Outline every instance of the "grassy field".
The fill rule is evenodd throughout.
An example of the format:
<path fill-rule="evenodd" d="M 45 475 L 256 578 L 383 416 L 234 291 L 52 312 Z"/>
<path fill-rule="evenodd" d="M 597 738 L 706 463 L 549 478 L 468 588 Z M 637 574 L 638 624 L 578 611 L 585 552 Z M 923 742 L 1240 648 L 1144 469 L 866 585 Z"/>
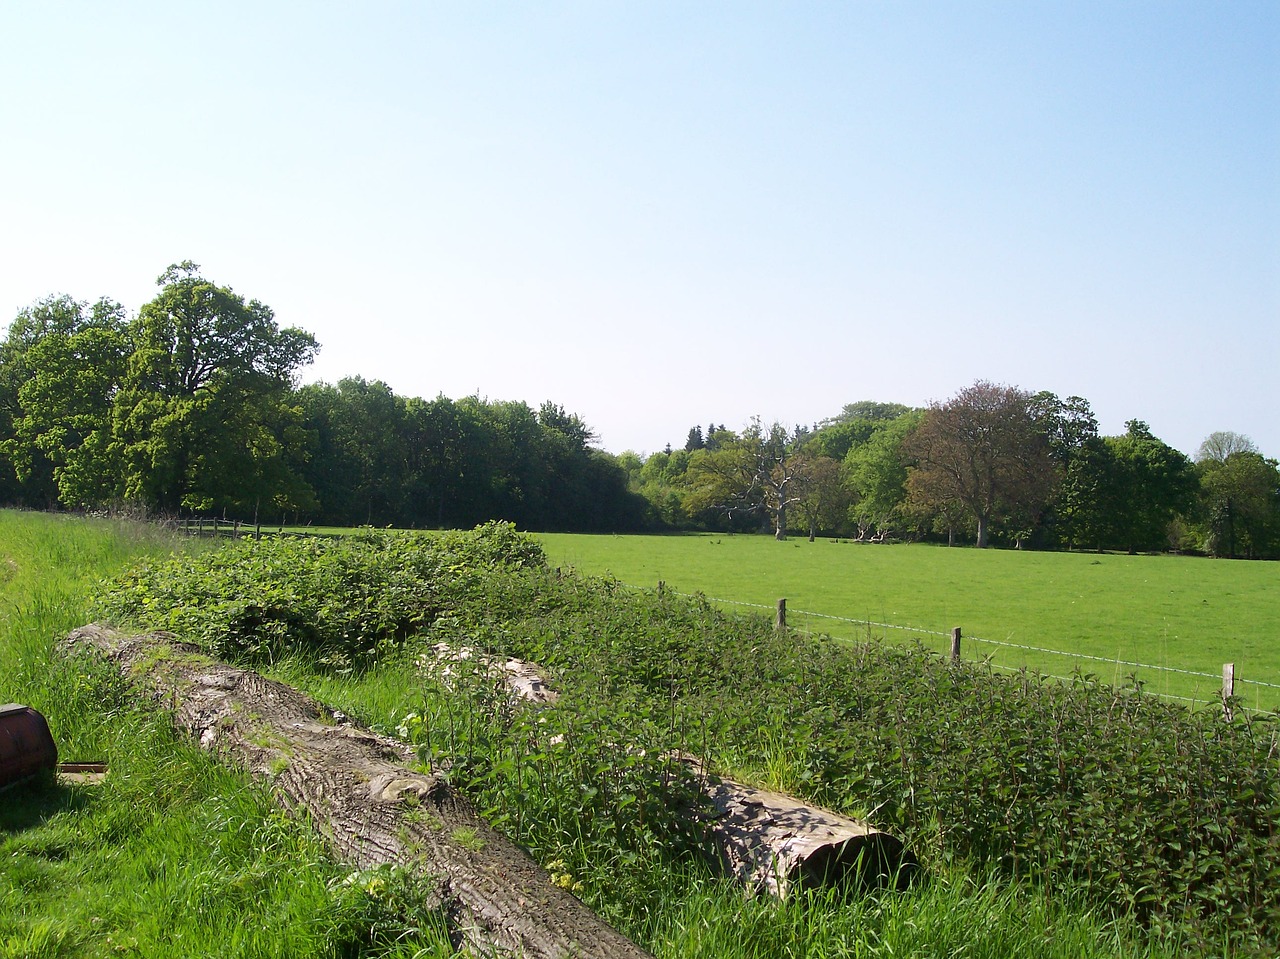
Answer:
<path fill-rule="evenodd" d="M 409 898 L 370 894 L 371 882 L 330 859 L 306 824 L 286 818 L 267 792 L 174 734 L 164 713 L 143 707 L 106 668 L 55 656 L 55 642 L 85 621 L 104 578 L 116 575 L 130 562 L 167 554 L 174 548 L 203 549 L 195 540 L 176 541 L 157 529 L 136 524 L 0 511 L 0 703 L 22 702 L 46 716 L 63 762 L 106 760 L 110 773 L 98 786 L 47 780 L 0 791 L 0 959 L 53 959 L 57 957 L 247 957 L 448 956 L 454 953 L 433 923 L 437 917 Z"/>
<path fill-rule="evenodd" d="M 306 826 L 283 817 L 266 792 L 174 735 L 162 710 L 141 706 L 106 669 L 54 656 L 55 640 L 87 619 L 104 577 L 115 576 L 127 562 L 181 549 L 203 550 L 210 544 L 173 540 L 140 526 L 0 512 L 0 700 L 29 702 L 48 716 L 64 760 L 106 759 L 112 772 L 98 787 L 53 783 L 0 794 L 0 959 L 66 956 L 449 956 L 453 952 L 418 890 L 395 874 L 353 874 L 327 857 Z M 1156 957 L 1171 954 L 1122 918 L 1117 921 L 1068 889 L 1051 892 L 958 862 L 940 867 L 920 889 L 856 900 L 747 901 L 739 890 L 697 871 L 659 876 L 660 895 L 599 903 L 605 913 L 633 914 L 633 929 L 660 958 L 696 956 L 720 959 L 891 955 Z M 390 731 L 425 700 L 414 645 L 370 671 L 311 672 L 295 662 L 288 679 Z M 691 566 L 696 549 L 739 555 L 727 568 L 742 567 L 752 550 L 765 557 L 854 548 L 827 544 L 776 545 L 767 540 L 650 540 L 660 572 L 643 574 L 685 591 L 700 587 L 670 572 Z M 610 540 L 575 537 L 549 547 L 555 563 L 571 562 L 590 572 L 581 544 L 604 548 Z M 564 821 L 570 855 L 588 823 L 576 813 Z M 602 624 L 594 614 L 580 632 L 595 645 Z M 777 597 L 764 576 L 760 594 L 744 597 L 768 605 Z M 607 856 L 589 866 L 601 877 L 620 871 Z M 571 778 L 561 799 L 579 802 L 584 784 Z M 638 626 L 628 616 L 622 649 L 634 649 Z M 621 722 L 610 707 L 583 722 Z M 675 543 L 690 552 L 663 557 L 659 548 Z M 501 588 L 478 592 L 486 610 Z M 793 608 L 807 608 L 800 592 L 789 591 Z M 600 740 L 615 759 L 617 735 Z M 476 709 L 446 697 L 447 709 Z M 683 649 L 690 632 L 682 629 L 674 642 Z M 516 787 L 520 799 L 547 799 Z M 779 741 L 790 758 L 797 744 Z"/>
<path fill-rule="evenodd" d="M 1028 666 L 1053 675 L 1070 676 L 1076 668 L 1114 684 L 1123 684 L 1132 673 L 1152 692 L 1210 703 L 1218 701 L 1223 663 L 1236 663 L 1237 692 L 1252 709 L 1280 709 L 1280 564 L 1185 557 L 988 550 L 920 545 L 875 545 L 796 538 L 780 544 L 767 536 L 694 535 L 632 536 L 545 534 L 539 536 L 553 565 L 572 566 L 586 573 L 609 574 L 628 585 L 652 589 L 659 581 L 680 592 L 701 592 L 714 599 L 774 608 L 779 597 L 787 599 L 790 626 L 847 637 L 866 637 L 869 628 L 851 620 L 891 624 L 905 629 L 873 630 L 891 640 L 922 641 L 941 652 L 948 647 L 944 634 L 957 625 L 963 629 L 965 657 L 989 657 L 1000 667 Z M 1099 658 L 1085 659 L 993 644 L 979 639 Z M 1115 662 L 1143 663 L 1206 675 L 1133 667 Z"/>

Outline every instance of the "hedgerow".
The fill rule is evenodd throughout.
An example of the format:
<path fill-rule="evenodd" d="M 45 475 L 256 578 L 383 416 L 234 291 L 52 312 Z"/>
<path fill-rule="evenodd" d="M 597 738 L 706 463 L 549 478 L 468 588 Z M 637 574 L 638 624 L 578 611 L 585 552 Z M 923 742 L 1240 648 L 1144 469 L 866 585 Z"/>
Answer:
<path fill-rule="evenodd" d="M 1276 717 L 1189 710 L 1145 694 L 1136 683 L 1118 689 L 1081 673 L 1069 684 L 1028 673 L 1010 677 L 973 663 L 952 663 L 924 649 L 779 635 L 767 619 L 725 615 L 703 599 L 628 590 L 611 581 L 548 569 L 535 543 L 500 524 L 473 533 L 434 538 L 368 533 L 344 540 L 259 543 L 133 573 L 114 589 L 107 608 L 115 615 L 188 633 L 220 653 L 262 656 L 304 646 L 333 661 L 372 660 L 405 642 L 465 645 L 541 663 L 563 691 L 562 702 L 536 723 L 478 695 L 466 716 L 429 698 L 404 730 L 428 760 L 449 756 L 454 777 L 498 820 L 532 846 L 548 845 L 556 828 L 597 828 L 604 837 L 595 847 L 639 858 L 654 844 L 688 849 L 697 838 L 682 832 L 680 811 L 690 798 L 658 756 L 674 748 L 698 752 L 722 769 L 785 787 L 815 802 L 871 820 L 907 840 L 927 866 L 956 861 L 988 863 L 1009 876 L 1084 895 L 1098 906 L 1135 917 L 1155 935 L 1203 952 L 1273 952 L 1280 944 L 1280 735 Z M 552 732 L 593 749 L 557 767 L 545 747 Z"/>

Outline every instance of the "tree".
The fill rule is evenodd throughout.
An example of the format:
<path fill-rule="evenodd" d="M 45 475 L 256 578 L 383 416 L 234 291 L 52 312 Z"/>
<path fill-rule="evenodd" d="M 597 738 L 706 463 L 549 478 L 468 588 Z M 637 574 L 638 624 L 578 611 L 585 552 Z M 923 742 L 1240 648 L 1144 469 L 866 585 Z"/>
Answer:
<path fill-rule="evenodd" d="M 5 446 L 19 479 L 26 487 L 38 486 L 66 506 L 79 507 L 98 505 L 114 498 L 119 489 L 119 473 L 110 455 L 111 405 L 122 378 L 129 349 L 125 311 L 120 305 L 104 298 L 91 307 L 65 296 L 48 298 L 17 317 L 3 349 L 4 371 L 0 384 L 10 430 Z"/>
<path fill-rule="evenodd" d="M 1280 554 L 1280 463 L 1247 448 L 1236 448 L 1223 459 L 1203 458 L 1198 465 L 1205 549 L 1212 555 L 1222 557 L 1272 558 Z"/>
<path fill-rule="evenodd" d="M 1061 480 L 1058 492 L 1046 509 L 1041 523 L 1045 533 L 1071 548 L 1078 542 L 1088 542 L 1099 537 L 1104 527 L 1102 517 L 1106 496 L 1106 486 L 1110 481 L 1110 456 L 1098 433 L 1098 425 L 1088 400 L 1072 395 L 1063 400 L 1051 392 L 1042 391 L 1031 397 L 1031 412 L 1048 443 L 1049 452 L 1057 467 Z"/>
<path fill-rule="evenodd" d="M 689 468 L 691 491 L 688 501 L 692 512 L 705 508 L 716 508 L 732 519 L 735 513 L 755 513 L 771 518 L 776 540 L 786 540 L 788 528 L 787 510 L 802 499 L 806 464 L 806 458 L 794 455 L 805 434 L 797 428 L 791 435 L 779 422 L 765 428 L 757 417 L 737 440 L 727 440 L 723 428 L 715 432 L 719 446 L 712 451 L 711 446 L 692 455 Z"/>
<path fill-rule="evenodd" d="M 1016 388 L 978 381 L 944 404 L 932 403 L 919 426 L 903 446 L 916 462 L 908 481 L 911 494 L 919 504 L 938 508 L 957 503 L 976 523 L 976 546 L 986 548 L 992 523 L 1005 519 L 1024 520 L 1039 514 L 1056 486 L 1057 477 L 1046 436 L 1038 427 L 1032 410 L 1031 395 Z"/>
<path fill-rule="evenodd" d="M 844 405 L 840 414 L 820 423 L 822 427 L 855 420 L 866 420 L 876 422 L 886 422 L 894 420 L 911 411 L 910 407 L 897 403 L 864 400 Z"/>
<path fill-rule="evenodd" d="M 406 404 L 384 382 L 346 376 L 335 386 L 326 383 L 310 384 L 296 393 L 304 412 L 304 423 L 314 440 L 310 465 L 302 469 L 308 482 L 317 494 L 323 520 L 330 523 L 384 525 L 400 521 L 405 512 L 409 447 L 406 437 Z"/>
<path fill-rule="evenodd" d="M 129 329 L 134 345 L 122 386 L 113 401 L 113 453 L 121 459 L 126 497 L 166 510 L 229 508 L 245 511 L 267 506 L 293 506 L 307 492 L 299 486 L 283 433 L 300 426 L 300 415 L 290 415 L 287 401 L 295 372 L 313 358 L 318 348 L 313 336 L 297 328 L 279 328 L 269 307 L 201 278 L 196 265 L 187 261 L 171 266 L 159 278 L 160 293 L 143 307 Z"/>
<path fill-rule="evenodd" d="M 1232 455 L 1238 453 L 1258 453 L 1257 448 L 1248 436 L 1229 431 L 1214 431 L 1200 445 L 1194 458 L 1197 463 L 1208 461 L 1223 463 Z"/>
<path fill-rule="evenodd" d="M 1169 524 L 1178 516 L 1188 514 L 1194 505 L 1197 488 L 1197 478 L 1189 459 L 1154 436 L 1145 422 L 1132 419 L 1126 423 L 1127 432 L 1122 436 L 1105 438 L 1113 460 L 1107 494 L 1107 511 L 1111 543 L 1132 553 L 1142 550 L 1160 550 L 1168 547 Z"/>
<path fill-rule="evenodd" d="M 848 513 L 855 496 L 847 482 L 842 465 L 839 461 L 828 457 L 810 456 L 802 452 L 795 455 L 800 461 L 798 471 L 803 478 L 797 498 L 796 507 L 808 529 L 810 542 L 814 541 L 819 530 L 837 533 L 848 524 Z"/>
<path fill-rule="evenodd" d="M 845 471 L 856 500 L 850 508 L 850 516 L 857 526 L 859 539 L 882 541 L 893 535 L 895 529 L 901 529 L 907 519 L 906 510 L 909 467 L 903 448 L 904 441 L 920 423 L 924 413 L 910 410 L 893 420 L 884 421 L 869 436 L 866 441 L 850 449 L 844 460 Z"/>

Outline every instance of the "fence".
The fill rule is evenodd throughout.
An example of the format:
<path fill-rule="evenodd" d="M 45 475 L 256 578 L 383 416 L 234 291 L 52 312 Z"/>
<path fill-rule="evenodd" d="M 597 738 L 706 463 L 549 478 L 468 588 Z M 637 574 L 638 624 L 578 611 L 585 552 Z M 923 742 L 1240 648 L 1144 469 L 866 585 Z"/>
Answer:
<path fill-rule="evenodd" d="M 302 536 L 306 533 L 287 532 L 283 526 L 274 526 L 264 527 L 259 523 L 252 523 L 214 518 L 183 518 L 175 522 L 174 526 L 180 532 L 186 535 L 197 537 L 228 538 L 232 539 L 249 538 L 260 539 L 264 536 Z"/>
<path fill-rule="evenodd" d="M 780 599 L 772 606 L 704 596 L 708 601 L 721 605 L 746 608 L 772 614 L 778 628 L 790 628 L 802 634 L 835 633 L 832 629 L 796 628 L 795 619 L 841 624 L 866 631 L 869 638 L 873 630 L 890 631 L 935 647 L 940 654 L 959 660 L 966 643 L 1024 660 L 1016 665 L 995 662 L 992 654 L 975 657 L 986 661 L 994 669 L 1013 673 L 1020 672 L 1035 664 L 1025 660 L 1048 656 L 1094 665 L 1113 666 L 1118 680 L 1120 669 L 1142 670 L 1186 679 L 1181 685 L 1196 690 L 1192 696 L 1157 690 L 1146 690 L 1161 698 L 1197 705 L 1221 705 L 1229 719 L 1237 708 L 1256 713 L 1268 713 L 1280 709 L 1280 684 L 1241 677 L 1235 663 L 1224 663 L 1220 674 L 1172 666 L 1160 665 L 1058 650 L 1046 647 L 995 640 L 962 634 L 960 626 L 944 631 L 845 617 L 813 611 L 788 609 L 786 599 Z M 1242 686 L 1257 690 L 1255 702 L 1265 697 L 1274 703 L 1270 709 L 1242 703 Z M 1046 677 L 1070 683 L 1075 678 L 1046 670 L 1038 670 Z"/>

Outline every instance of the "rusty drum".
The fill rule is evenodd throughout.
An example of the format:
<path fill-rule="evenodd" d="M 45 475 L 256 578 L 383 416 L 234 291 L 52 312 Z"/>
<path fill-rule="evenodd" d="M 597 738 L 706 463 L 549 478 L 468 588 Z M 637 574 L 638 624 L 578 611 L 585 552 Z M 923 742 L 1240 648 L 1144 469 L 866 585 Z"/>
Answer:
<path fill-rule="evenodd" d="M 34 709 L 20 704 L 0 705 L 0 790 L 28 778 L 43 770 L 55 770 L 57 766 L 57 748 L 45 718 Z"/>

